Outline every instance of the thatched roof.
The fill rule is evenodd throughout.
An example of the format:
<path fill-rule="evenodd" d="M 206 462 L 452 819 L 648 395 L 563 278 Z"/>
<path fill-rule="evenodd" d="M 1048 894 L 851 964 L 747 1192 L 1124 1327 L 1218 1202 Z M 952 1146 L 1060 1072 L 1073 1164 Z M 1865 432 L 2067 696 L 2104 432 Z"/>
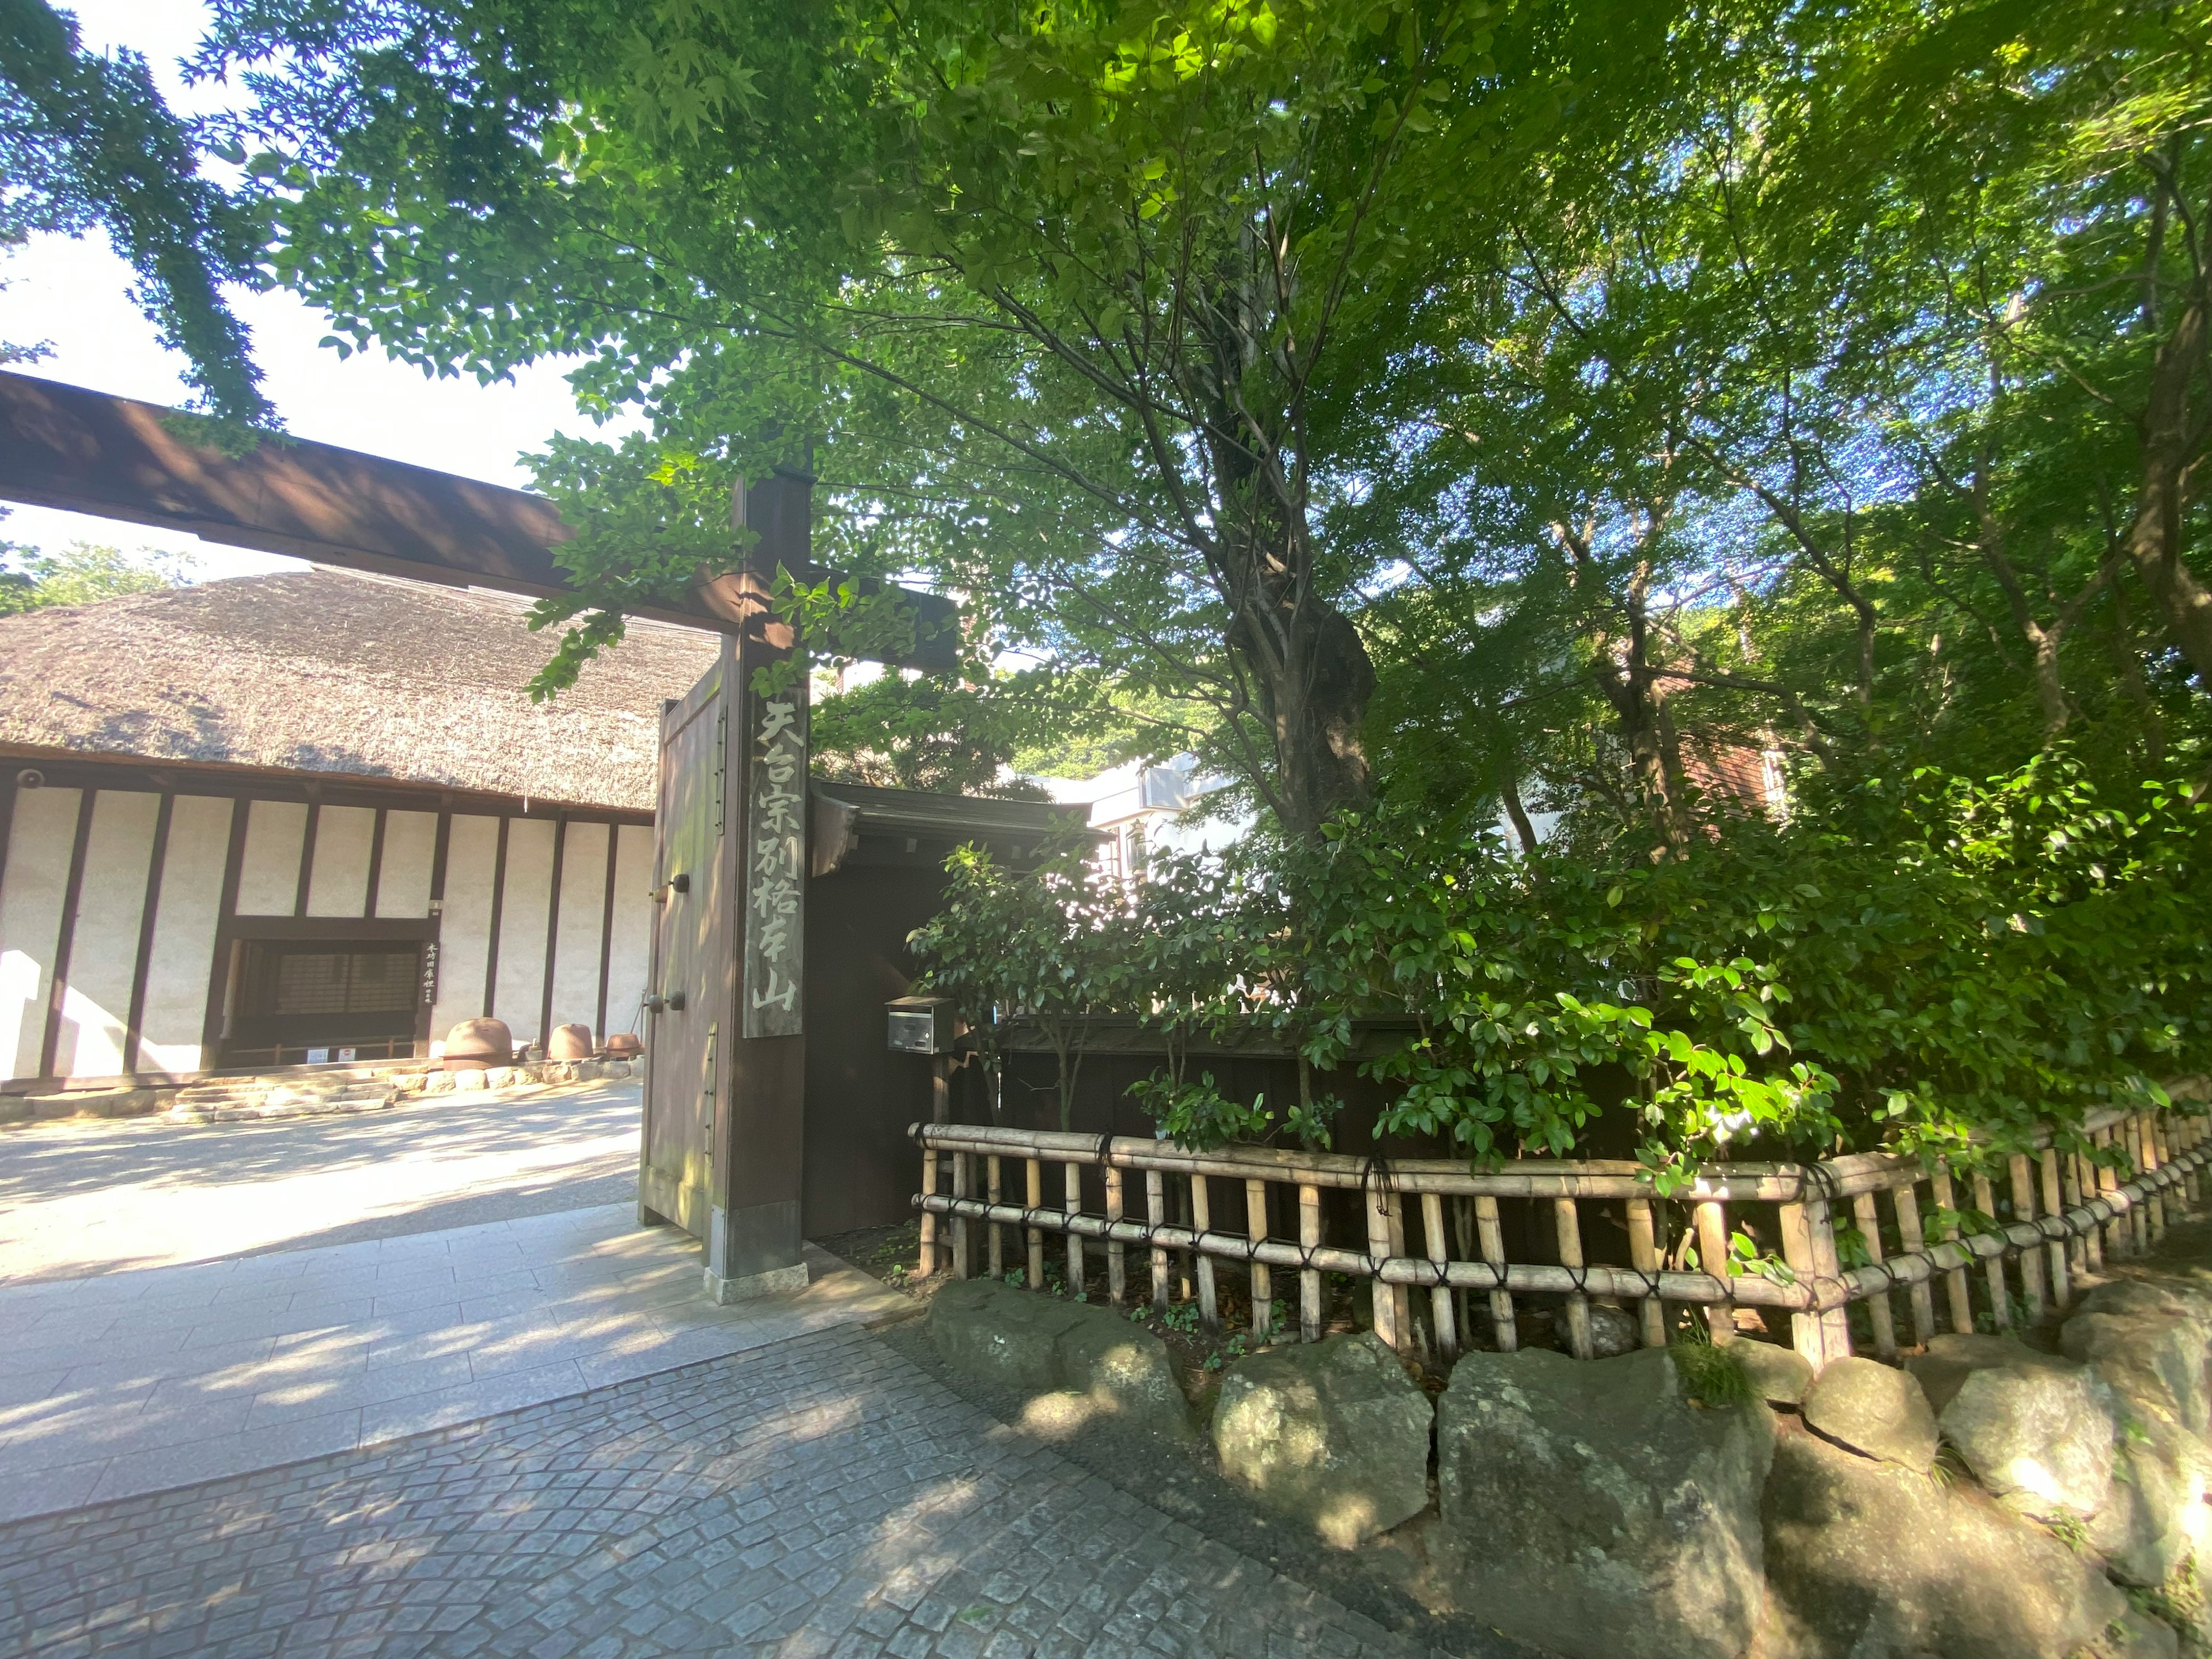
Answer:
<path fill-rule="evenodd" d="M 0 618 L 0 743 L 142 757 L 381 777 L 445 787 L 649 811 L 654 805 L 657 730 L 662 699 L 683 695 L 713 664 L 716 635 L 661 623 L 632 622 L 624 643 L 585 670 L 577 685 L 547 705 L 532 706 L 524 688 L 551 652 L 553 637 L 526 629 L 526 599 L 318 567 L 307 571 L 234 580 Z"/>

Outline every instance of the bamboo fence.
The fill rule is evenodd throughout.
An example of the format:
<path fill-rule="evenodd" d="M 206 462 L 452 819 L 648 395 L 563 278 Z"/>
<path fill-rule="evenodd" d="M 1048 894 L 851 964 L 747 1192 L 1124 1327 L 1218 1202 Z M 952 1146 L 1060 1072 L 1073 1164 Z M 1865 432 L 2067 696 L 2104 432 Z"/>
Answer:
<path fill-rule="evenodd" d="M 1943 1330 L 2008 1329 L 2068 1304 L 2074 1278 L 2148 1249 L 2166 1230 L 2169 1200 L 2191 1204 L 2212 1151 L 2212 1119 L 2193 1103 L 2165 1113 L 2106 1111 L 2090 1119 L 2078 1141 L 2098 1154 L 2056 1148 L 2046 1135 L 2022 1152 L 1954 1164 L 1867 1152 L 1808 1164 L 1717 1164 L 1665 1198 L 1634 1162 L 1512 1161 L 1488 1171 L 1444 1160 L 1390 1160 L 1243 1146 L 1195 1153 L 1165 1141 L 933 1122 L 909 1127 L 922 1152 L 921 1273 L 1019 1274 L 1030 1289 L 1045 1288 L 1048 1236 L 1064 1250 L 1069 1285 L 1086 1283 L 1089 1249 L 1103 1249 L 1109 1301 L 1127 1305 L 1130 1249 L 1147 1253 L 1152 1303 L 1191 1300 L 1207 1329 L 1220 1332 L 1218 1265 L 1242 1269 L 1256 1338 L 1273 1331 L 1277 1275 L 1295 1279 L 1300 1339 L 1319 1340 L 1326 1321 L 1324 1273 L 1370 1281 L 1373 1329 L 1400 1352 L 1450 1359 L 1486 1320 L 1497 1348 L 1518 1346 L 1522 1298 L 1540 1297 L 1560 1310 L 1570 1352 L 1592 1358 L 1594 1300 L 1632 1309 L 1644 1345 L 1669 1340 L 1676 1305 L 1701 1312 L 1711 1340 L 1734 1340 L 1741 1308 L 1788 1317 L 1793 1346 L 1816 1369 L 1853 1351 L 1850 1307 L 1861 1304 L 1874 1350 L 1886 1358 Z M 1518 1236 L 1548 1215 L 1553 1262 L 1509 1261 L 1503 1205 L 1524 1206 Z M 1733 1211 L 1778 1238 L 1780 1262 L 1730 1263 Z M 1588 1260 L 1584 1239 L 1591 1206 L 1610 1206 L 1607 1237 L 1626 1231 L 1626 1267 Z M 1328 1241 L 1323 1193 L 1358 1191 L 1364 1238 Z M 1085 1171 L 1094 1170 L 1103 1209 L 1086 1208 Z"/>

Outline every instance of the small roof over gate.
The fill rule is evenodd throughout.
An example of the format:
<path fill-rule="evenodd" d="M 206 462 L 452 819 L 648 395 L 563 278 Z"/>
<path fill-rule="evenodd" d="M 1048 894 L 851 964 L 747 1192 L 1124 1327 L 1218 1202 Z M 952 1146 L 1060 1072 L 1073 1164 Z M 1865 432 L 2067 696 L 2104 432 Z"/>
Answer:
<path fill-rule="evenodd" d="M 939 864 L 951 848 L 968 842 L 981 842 L 997 856 L 1018 861 L 1033 859 L 1048 844 L 1070 836 L 1096 839 L 1087 829 L 1087 809 L 1042 802 L 957 795 L 848 783 L 817 778 L 811 783 L 812 823 L 811 872 L 817 877 L 833 872 L 861 854 L 861 861 Z"/>

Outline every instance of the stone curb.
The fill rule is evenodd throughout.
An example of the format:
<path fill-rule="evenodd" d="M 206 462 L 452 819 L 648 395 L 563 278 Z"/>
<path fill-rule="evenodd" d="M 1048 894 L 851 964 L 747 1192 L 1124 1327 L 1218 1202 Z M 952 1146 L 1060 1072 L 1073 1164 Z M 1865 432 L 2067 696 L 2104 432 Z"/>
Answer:
<path fill-rule="evenodd" d="M 173 1087 L 106 1091 L 84 1094 L 21 1097 L 0 1101 L 0 1129 L 34 1123 L 144 1119 L 180 1127 L 352 1115 L 381 1110 L 441 1097 L 498 1097 L 581 1083 L 618 1082 L 638 1078 L 642 1069 L 637 1062 L 595 1060 L 584 1062 L 534 1061 L 498 1069 L 498 1082 L 456 1087 L 456 1075 L 435 1071 L 402 1074 L 386 1085 L 381 1094 L 373 1098 L 185 1108 L 174 1103 L 181 1091 Z M 358 1089 L 372 1085 L 357 1082 L 349 1086 Z M 271 1091 L 290 1086 L 277 1083 Z"/>

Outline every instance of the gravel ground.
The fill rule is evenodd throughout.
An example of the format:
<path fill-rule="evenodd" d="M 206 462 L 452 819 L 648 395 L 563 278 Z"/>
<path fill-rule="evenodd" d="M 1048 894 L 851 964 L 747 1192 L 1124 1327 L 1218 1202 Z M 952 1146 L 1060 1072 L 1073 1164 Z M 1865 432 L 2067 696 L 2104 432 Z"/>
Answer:
<path fill-rule="evenodd" d="M 0 1284 L 58 1279 L 409 1235 L 627 1200 L 635 1196 L 641 1090 L 635 1081 L 559 1086 L 489 1095 L 441 1096 L 368 1114 L 186 1127 L 149 1119 L 54 1121 L 0 1130 Z"/>

